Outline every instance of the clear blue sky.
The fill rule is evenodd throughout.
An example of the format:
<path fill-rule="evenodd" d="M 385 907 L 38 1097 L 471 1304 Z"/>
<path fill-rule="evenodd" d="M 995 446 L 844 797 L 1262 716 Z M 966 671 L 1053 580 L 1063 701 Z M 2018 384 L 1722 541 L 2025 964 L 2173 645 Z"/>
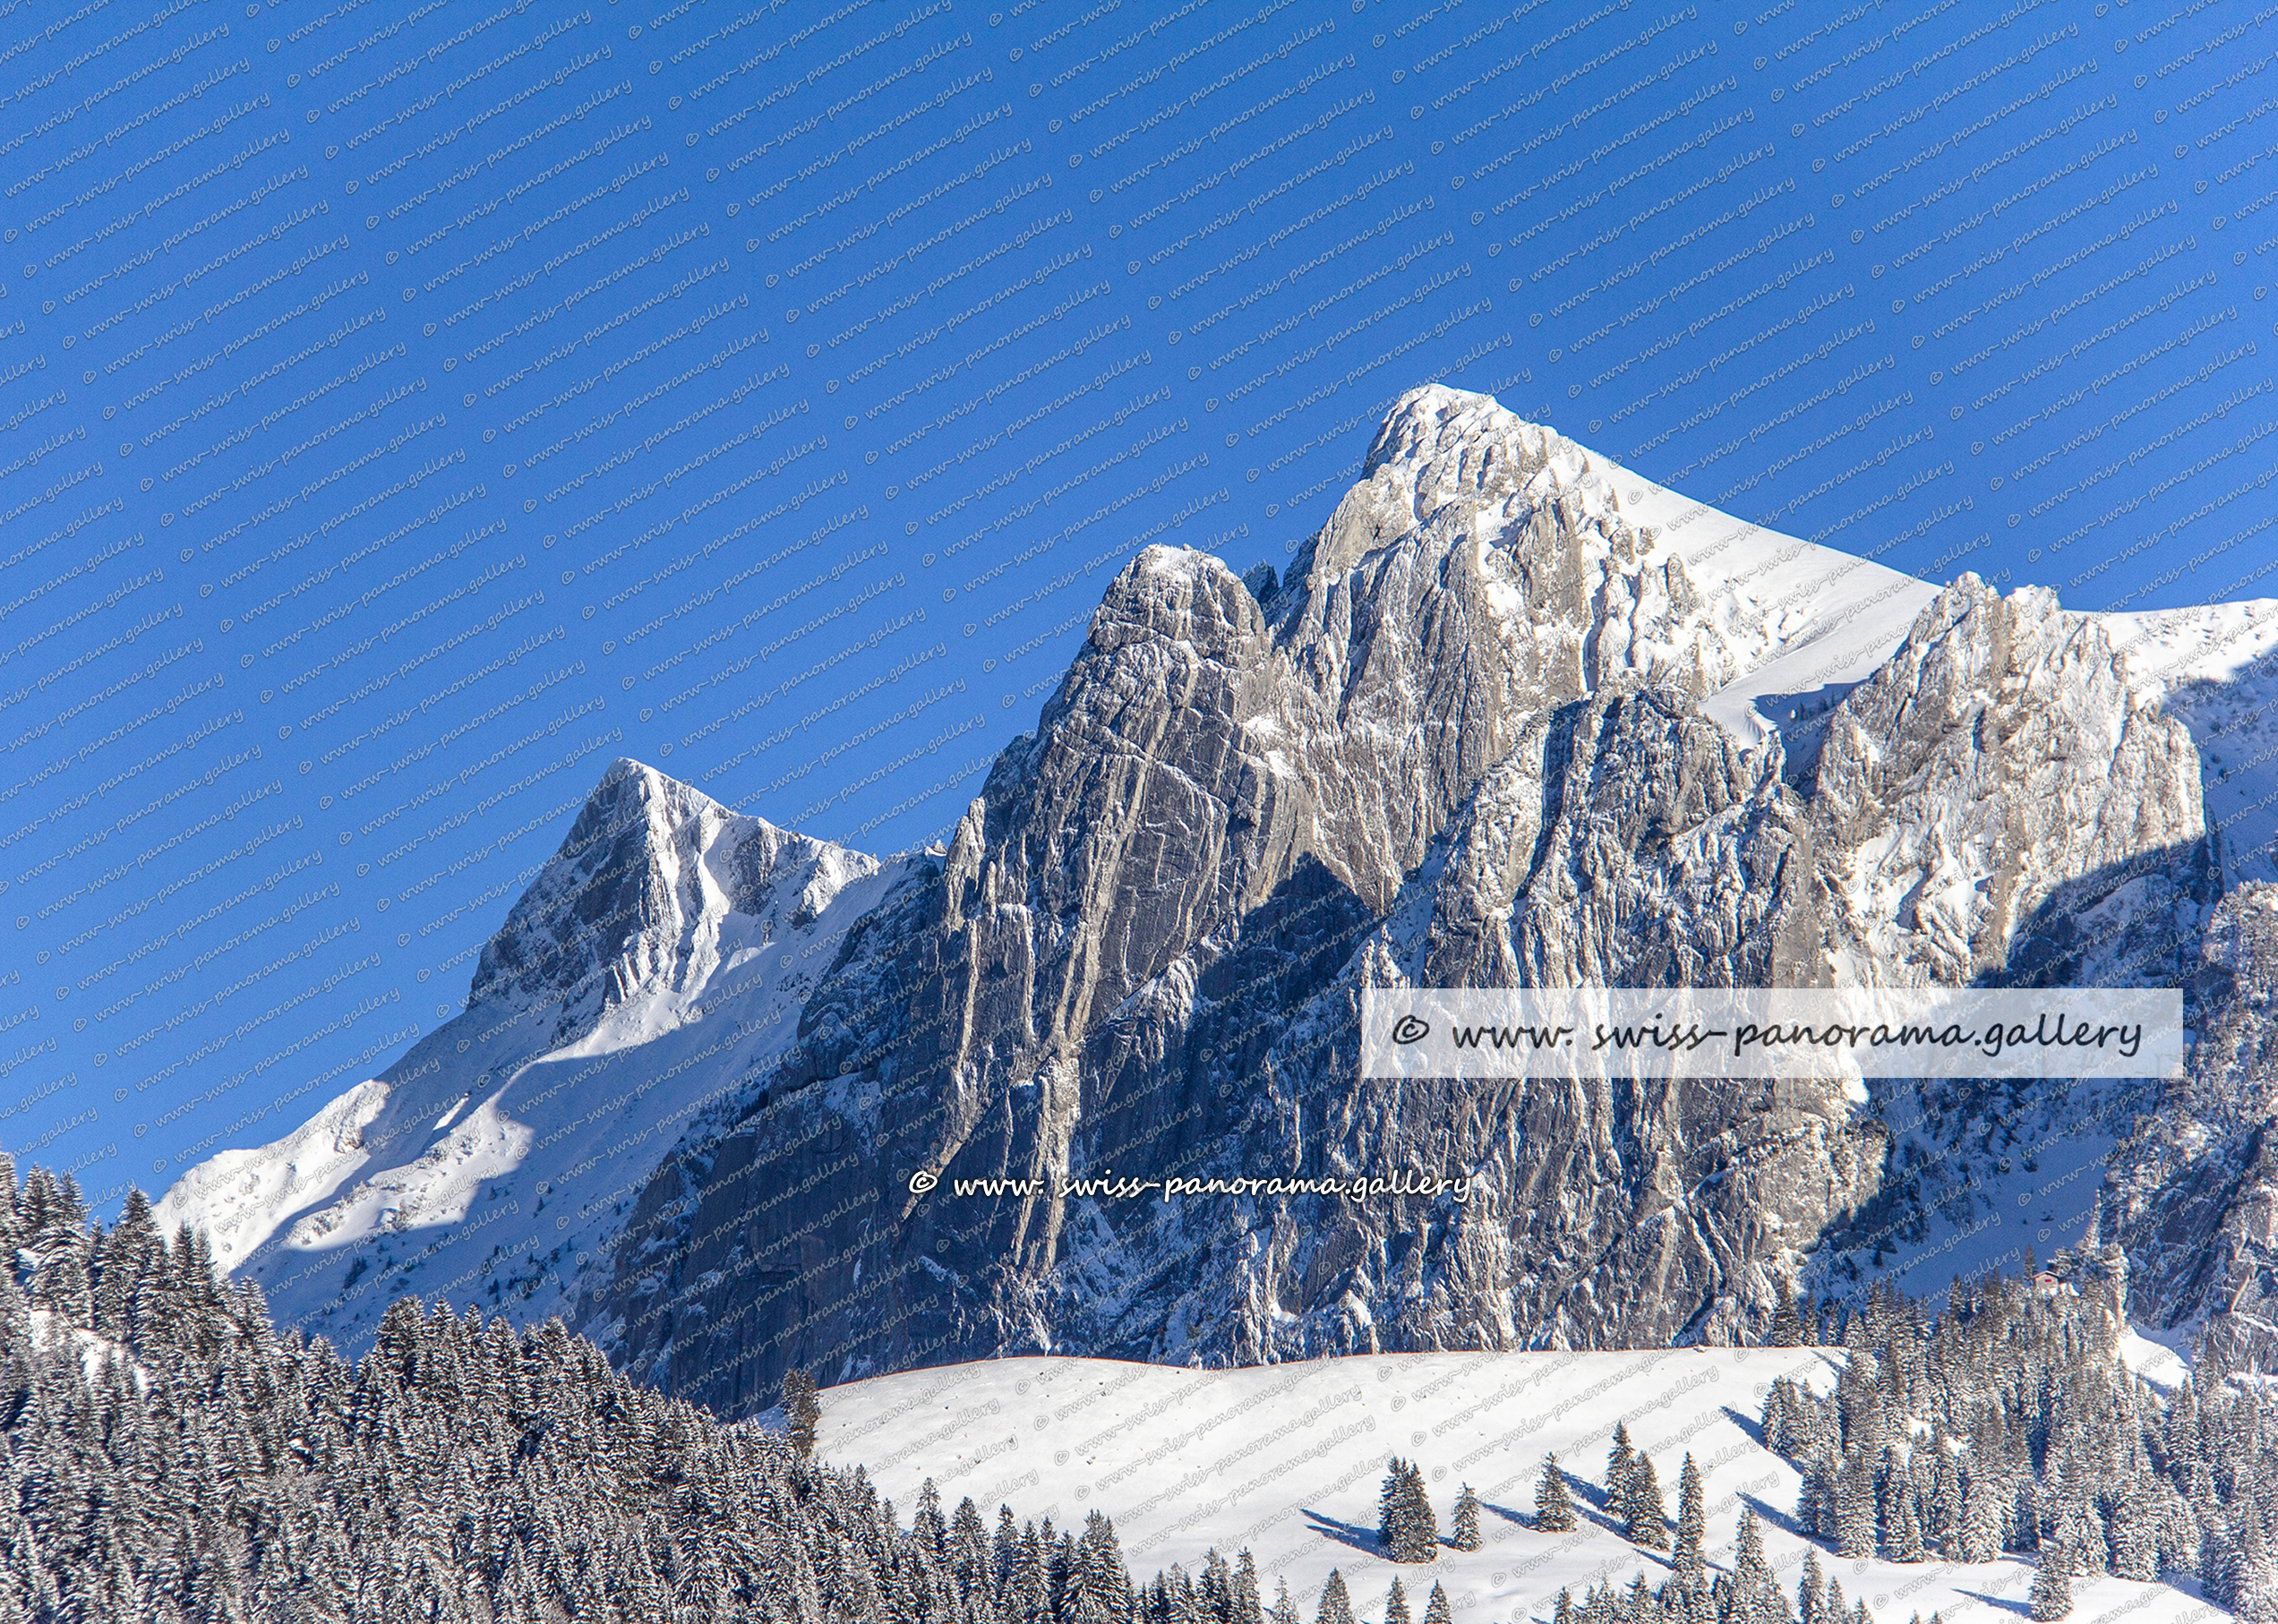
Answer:
<path fill-rule="evenodd" d="M 1563 4 L 877 2 L 717 4 L 98 0 L 71 9 L 0 6 L 0 876 L 16 942 L 0 1007 L 0 1143 L 113 1201 L 224 1146 L 273 1139 L 457 1008 L 477 953 L 612 757 L 636 755 L 745 810 L 878 852 L 916 845 L 950 825 L 998 748 L 1034 721 L 1108 579 L 1149 540 L 1279 564 L 1331 510 L 1391 399 L 1427 380 L 1482 390 L 1684 492 L 1937 580 L 1963 569 L 2056 586 L 2073 607 L 2152 607 L 2271 594 L 2278 568 L 2266 484 L 2278 463 L 2269 256 L 2278 228 L 2278 10 L 2214 5 Z"/>

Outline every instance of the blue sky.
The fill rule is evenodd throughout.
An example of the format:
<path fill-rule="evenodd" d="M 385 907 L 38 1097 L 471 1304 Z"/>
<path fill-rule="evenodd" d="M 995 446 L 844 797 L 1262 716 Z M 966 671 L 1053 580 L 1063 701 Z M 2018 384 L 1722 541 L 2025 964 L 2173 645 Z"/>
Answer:
<path fill-rule="evenodd" d="M 0 1005 L 0 1143 L 113 1201 L 224 1146 L 271 1140 L 458 1007 L 476 953 L 613 756 L 647 759 L 737 808 L 877 852 L 914 846 L 951 825 L 996 751 L 1034 721 L 1109 578 L 1152 540 L 1279 565 L 1331 510 L 1391 400 L 1425 380 L 1483 390 L 1688 495 L 1937 580 L 1962 570 L 2056 586 L 2069 606 L 2150 608 L 2271 594 L 2278 410 L 2266 286 L 2278 210 L 2278 6 L 1917 4 L 584 4 L 99 0 L 69 10 L 0 8 L 0 877 L 18 941 Z"/>

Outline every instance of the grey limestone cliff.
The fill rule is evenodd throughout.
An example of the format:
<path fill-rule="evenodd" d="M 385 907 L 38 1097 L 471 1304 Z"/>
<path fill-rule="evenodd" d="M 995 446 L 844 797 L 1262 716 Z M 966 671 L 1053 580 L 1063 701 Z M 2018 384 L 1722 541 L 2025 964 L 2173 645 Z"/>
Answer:
<path fill-rule="evenodd" d="M 1371 985 L 1785 984 L 2076 977 L 2085 965 L 2151 977 L 2184 950 L 2206 874 L 2191 739 L 2138 697 L 2101 635 L 2040 594 L 2004 597 L 1969 576 L 1936 599 L 1881 671 L 1841 702 L 1811 772 L 1784 777 L 1778 739 L 1744 746 L 1701 709 L 1770 645 L 1764 610 L 1741 591 L 1701 588 L 1664 536 L 1630 521 L 1609 467 L 1483 397 L 1434 388 L 1407 396 L 1380 432 L 1357 483 L 1286 573 L 1239 577 L 1205 554 L 1150 547 L 1115 580 L 1036 730 L 1006 750 L 950 839 L 848 930 L 783 1060 L 702 1126 L 644 1193 L 585 1317 L 648 1377 L 736 1412 L 766 1404 L 782 1369 L 803 1363 L 826 1380 L 1023 1348 L 1227 1362 L 1372 1348 L 1611 1345 L 1733 1336 L 1825 1236 L 1877 1210 L 1913 1222 L 1968 1186 L 1918 1175 L 1985 1102 L 1951 1101 L 1914 1130 L 1910 1164 L 1877 1114 L 1840 1097 L 1718 1084 L 1644 1090 L 1364 1083 L 1354 1076 L 1359 988 Z M 1270 1196 L 1175 1201 L 1062 1192 L 1065 1180 L 1282 1174 L 1470 1176 L 1469 1198 Z M 1013 1193 L 956 1196 L 957 1179 L 1034 1181 Z"/>

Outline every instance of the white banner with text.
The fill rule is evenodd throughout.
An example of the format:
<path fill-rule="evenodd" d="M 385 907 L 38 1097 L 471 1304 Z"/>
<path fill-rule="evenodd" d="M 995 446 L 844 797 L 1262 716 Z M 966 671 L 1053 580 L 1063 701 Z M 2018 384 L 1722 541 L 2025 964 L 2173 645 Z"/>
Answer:
<path fill-rule="evenodd" d="M 1960 1078 L 2146 1078 L 2180 1075 L 2186 1039 L 2180 988 L 1987 989 L 1923 988 L 1634 988 L 1516 989 L 1368 987 L 1363 992 L 1363 1077 L 1532 1080 L 1584 1078 L 1846 1080 L 1879 1076 Z"/>

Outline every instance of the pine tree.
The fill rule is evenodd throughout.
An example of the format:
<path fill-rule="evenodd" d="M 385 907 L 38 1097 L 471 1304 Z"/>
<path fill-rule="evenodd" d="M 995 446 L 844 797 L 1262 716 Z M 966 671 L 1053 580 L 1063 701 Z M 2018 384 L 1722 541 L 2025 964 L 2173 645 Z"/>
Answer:
<path fill-rule="evenodd" d="M 1703 1546 L 1706 1534 L 1705 1490 L 1701 1474 L 1691 1453 L 1686 1453 L 1681 1470 L 1679 1495 L 1679 1517 L 1671 1563 L 1677 1576 L 1689 1585 L 1699 1585 L 1706 1576 Z"/>
<path fill-rule="evenodd" d="M 1546 1454 L 1537 1484 L 1535 1499 L 1534 1526 L 1541 1532 L 1567 1532 L 1575 1528 L 1576 1521 L 1570 1497 L 1554 1454 Z"/>
<path fill-rule="evenodd" d="M 1836 1506 L 1837 1555 L 1853 1560 L 1872 1558 L 1876 1553 L 1875 1504 L 1871 1472 L 1857 1456 L 1848 1459 L 1836 1483 Z"/>
<path fill-rule="evenodd" d="M 1392 1561 L 1424 1562 L 1436 1559 L 1438 1544 L 1436 1517 L 1431 1509 L 1419 1468 L 1396 1457 L 1391 1462 L 1380 1495 L 1379 1547 Z"/>
<path fill-rule="evenodd" d="M 1617 1421 L 1609 1451 L 1606 1480 L 1606 1507 L 1609 1514 L 1620 1517 L 1625 1504 L 1627 1479 L 1636 1456 L 1624 1423 Z"/>
<path fill-rule="evenodd" d="M 1618 1511 L 1623 1519 L 1625 1537 L 1646 1549 L 1666 1550 L 1670 1543 L 1666 1501 L 1649 1457 L 1640 1451 L 1634 1455 L 1626 1474 Z"/>
<path fill-rule="evenodd" d="M 1356 1624 L 1346 1586 L 1339 1570 L 1332 1568 L 1324 1584 L 1315 1624 Z"/>
<path fill-rule="evenodd" d="M 2153 1497 L 2141 1473 L 2130 1473 L 2123 1481 L 2106 1526 L 2111 1550 L 2111 1570 L 2116 1577 L 2137 1581 L 2154 1581 L 2158 1576 L 2158 1539 Z"/>
<path fill-rule="evenodd" d="M 1763 1548 L 1760 1527 L 1752 1509 L 1743 1512 L 1737 1526 L 1731 1585 L 1733 1624 L 1771 1624 L 1786 1612 L 1785 1598 L 1780 1595 Z"/>
<path fill-rule="evenodd" d="M 1479 1502 L 1468 1483 L 1461 1485 L 1453 1510 L 1450 1545 L 1457 1551 L 1476 1551 L 1480 1548 Z"/>
<path fill-rule="evenodd" d="M 2068 1616 L 2072 1605 L 2069 1583 L 2070 1570 L 2068 1555 L 2061 1545 L 2051 1543 L 2042 1548 L 2039 1567 L 2029 1596 L 2030 1617 L 2038 1624 L 2047 1624 Z"/>
<path fill-rule="evenodd" d="M 2000 1555 L 2001 1538 L 2001 1507 L 2010 1499 L 2007 1487 L 1974 1465 L 1964 1472 L 1961 1517 L 1953 1554 L 1961 1562 L 1980 1563 L 1995 1560 Z"/>
<path fill-rule="evenodd" d="M 1389 1458 L 1386 1474 L 1380 1486 L 1377 1540 L 1379 1550 L 1395 1560 L 1400 1560 L 1392 1554 L 1400 1540 L 1404 1505 L 1406 1462 L 1396 1455 Z"/>
<path fill-rule="evenodd" d="M 1815 1449 L 1803 1465 L 1799 1488 L 1797 1515 L 1799 1523 L 1806 1534 L 1833 1542 L 1838 1538 L 1840 1460 L 1823 1445 Z"/>
<path fill-rule="evenodd" d="M 1825 1577 L 1815 1549 L 1807 1545 L 1798 1585 L 1798 1624 L 1821 1624 L 1827 1606 Z"/>
<path fill-rule="evenodd" d="M 946 1556 L 946 1526 L 941 1509 L 938 1492 L 931 1477 L 928 1476 L 921 1483 L 917 1509 L 913 1517 L 912 1534 L 928 1557 L 939 1560 Z"/>
<path fill-rule="evenodd" d="M 1391 1583 L 1385 1604 L 1383 1624 L 1413 1624 L 1405 1593 L 1398 1577 L 1394 1576 Z"/>
<path fill-rule="evenodd" d="M 1770 1346 L 1781 1347 L 1794 1347 L 1803 1344 L 1803 1329 L 1801 1300 L 1790 1283 L 1783 1280 L 1776 1286 L 1777 1299 L 1770 1337 Z"/>
<path fill-rule="evenodd" d="M 1892 1497 L 1895 1515 L 1891 1538 L 1891 1554 L 1894 1560 L 1909 1563 L 1925 1560 L 1928 1555 L 1923 1538 L 1913 1492 L 1902 1482 Z"/>
<path fill-rule="evenodd" d="M 1277 1578 L 1276 1602 L 1267 1616 L 1267 1624 L 1301 1624 L 1300 1613 L 1289 1593 L 1286 1578 Z"/>
<path fill-rule="evenodd" d="M 1096 1509 L 1087 1514 L 1084 1532 L 1078 1543 L 1069 1577 L 1061 1624 L 1126 1624 L 1130 1612 L 1130 1586 L 1117 1539 L 1108 1517 Z"/>
<path fill-rule="evenodd" d="M 819 1410 L 817 1386 L 812 1377 L 803 1368 L 794 1367 L 785 1372 L 780 1384 L 781 1398 L 788 1423 L 788 1436 L 800 1460 L 810 1458 L 815 1445 Z"/>
<path fill-rule="evenodd" d="M 1226 1624 L 1264 1624 L 1261 1616 L 1260 1592 L 1255 1564 L 1250 1551 L 1246 1547 L 1238 1552 L 1235 1567 Z"/>
<path fill-rule="evenodd" d="M 1440 1538 L 1436 1516 L 1431 1505 L 1421 1471 L 1411 1463 L 1406 1474 L 1404 1531 L 1405 1560 L 1422 1562 L 1436 1560 Z"/>
<path fill-rule="evenodd" d="M 1450 1604 L 1442 1585 L 1435 1581 L 1427 1601 L 1423 1624 L 1452 1624 Z"/>

